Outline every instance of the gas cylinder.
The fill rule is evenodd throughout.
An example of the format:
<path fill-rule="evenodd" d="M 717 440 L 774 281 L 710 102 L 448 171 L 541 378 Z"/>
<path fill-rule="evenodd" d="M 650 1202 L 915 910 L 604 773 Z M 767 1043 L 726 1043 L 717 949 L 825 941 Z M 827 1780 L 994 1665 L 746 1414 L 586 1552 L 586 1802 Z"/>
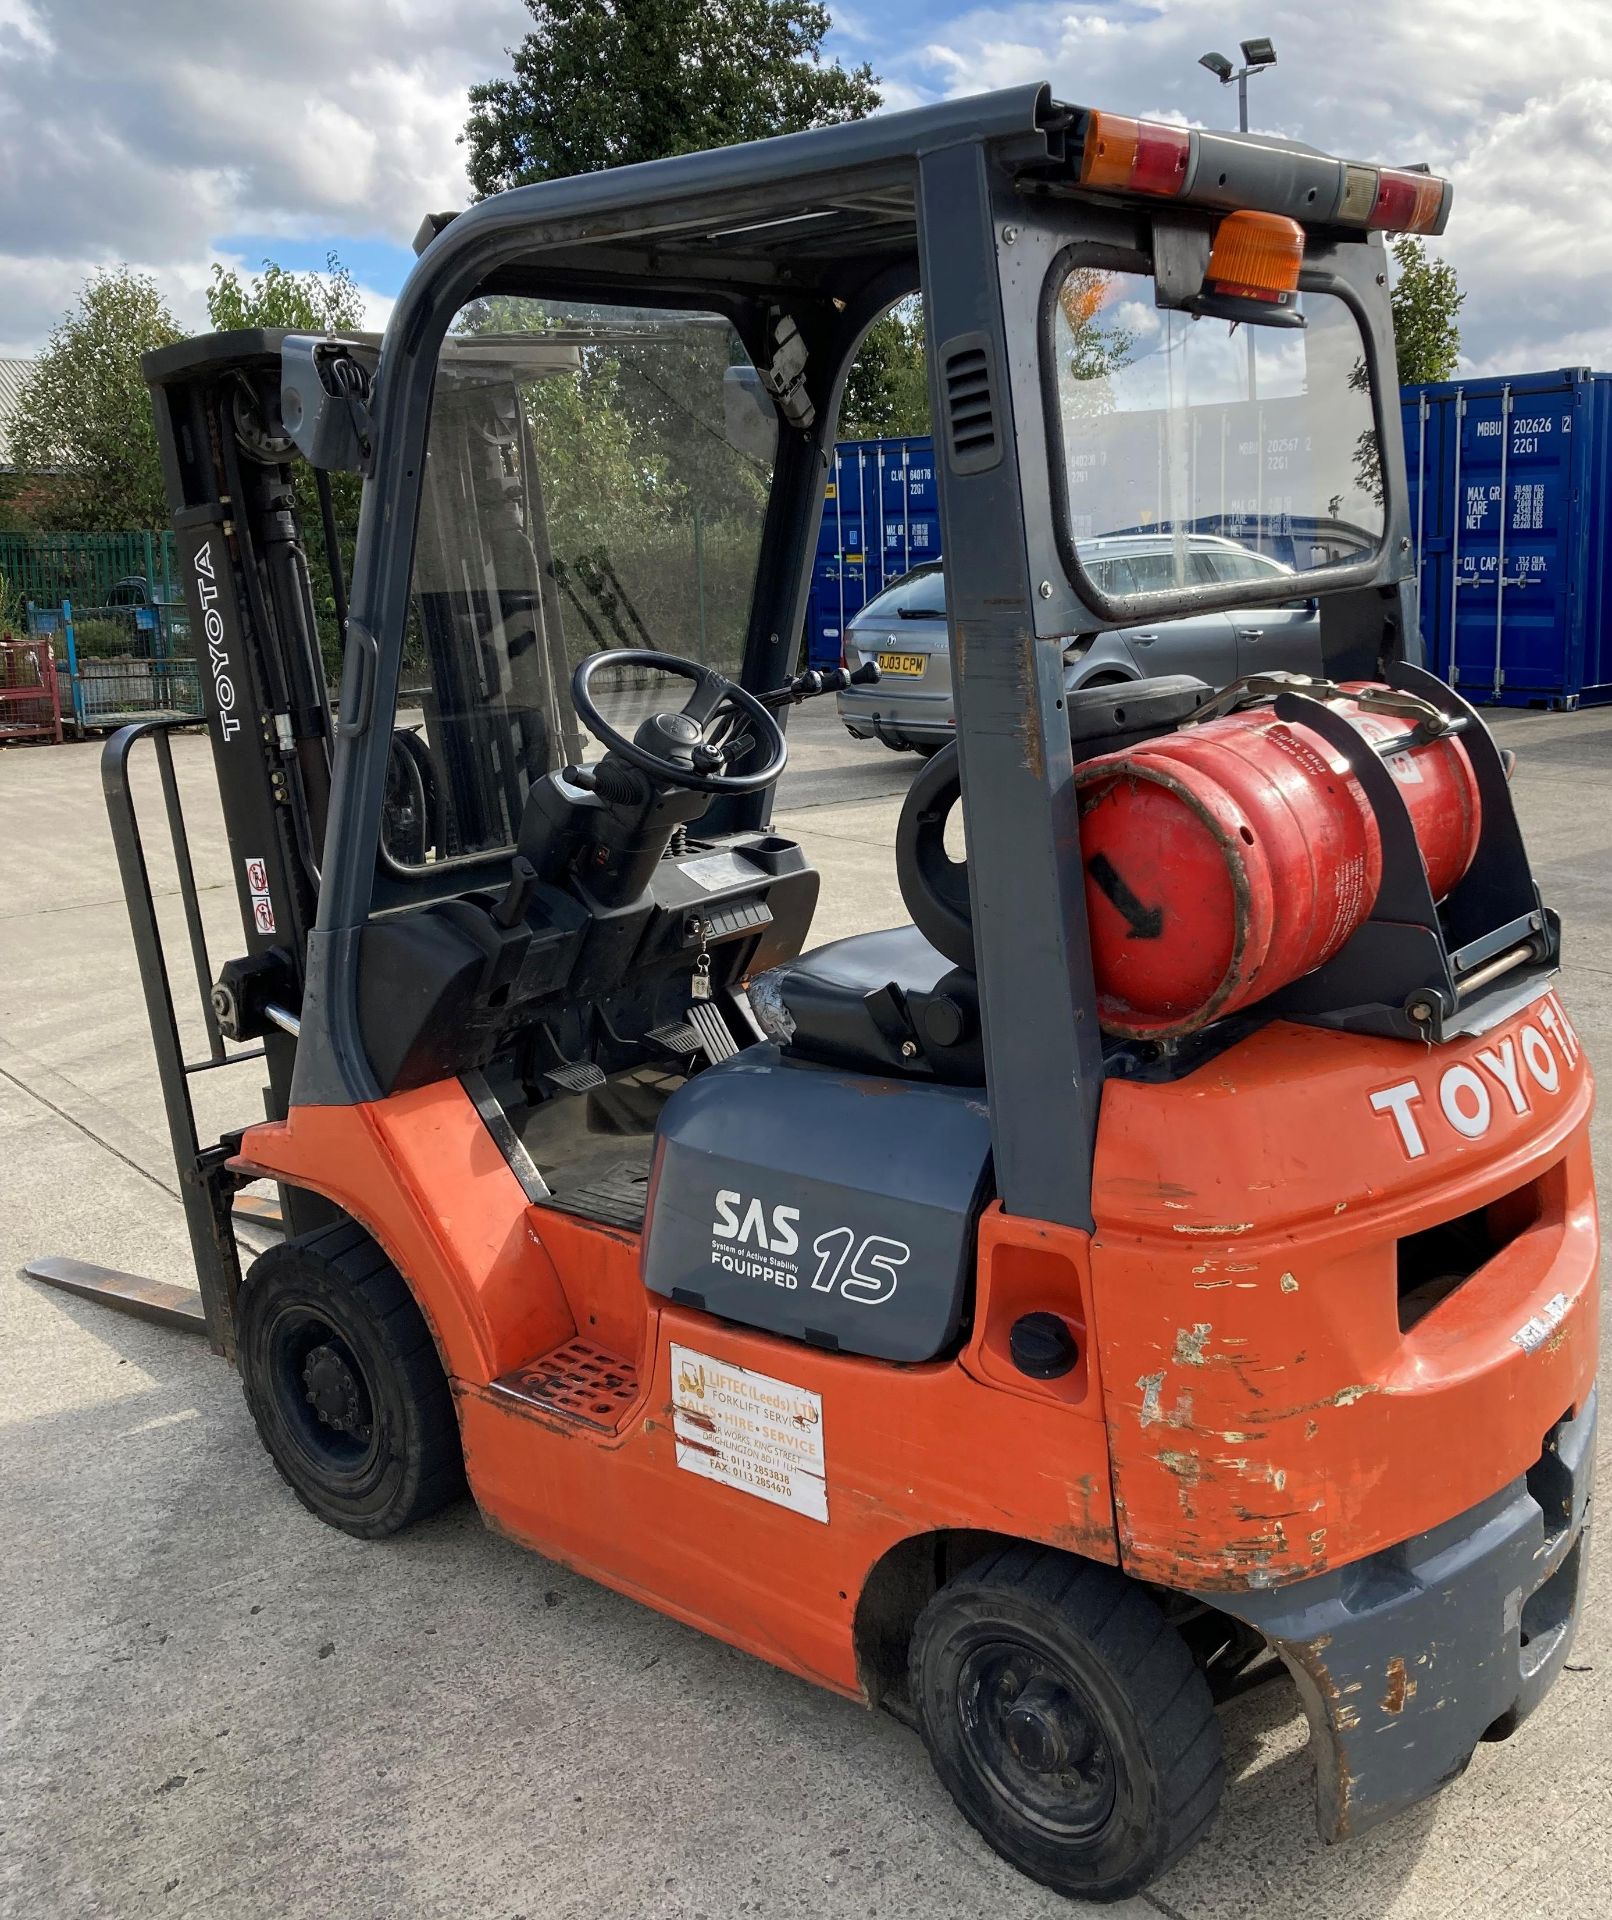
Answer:
<path fill-rule="evenodd" d="M 1267 706 L 1241 710 L 1087 762 L 1076 769 L 1087 907 L 1101 1023 L 1106 1031 L 1131 1037 L 1164 1038 L 1186 1034 L 1274 992 L 1329 960 L 1371 914 L 1382 879 L 1382 845 L 1375 812 L 1342 756 L 1313 730 L 1281 720 Z M 1476 776 L 1459 737 L 1445 734 L 1385 760 L 1404 798 L 1435 901 L 1443 898 L 1465 874 L 1476 852 L 1482 820 Z M 1361 710 L 1361 683 L 1333 691 L 1327 702 L 1375 743 L 1413 732 L 1416 720 L 1397 713 Z"/>

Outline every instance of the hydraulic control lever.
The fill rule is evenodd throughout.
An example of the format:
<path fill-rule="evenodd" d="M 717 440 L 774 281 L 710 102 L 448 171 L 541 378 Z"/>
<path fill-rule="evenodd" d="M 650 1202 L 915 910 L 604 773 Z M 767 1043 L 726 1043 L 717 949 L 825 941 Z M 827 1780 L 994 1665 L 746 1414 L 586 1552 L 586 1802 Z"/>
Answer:
<path fill-rule="evenodd" d="M 811 670 L 796 677 L 782 686 L 759 696 L 761 704 L 772 711 L 828 693 L 836 693 L 850 687 L 873 684 L 880 679 L 880 671 L 876 662 L 869 661 L 857 669 L 838 668 L 826 671 Z"/>

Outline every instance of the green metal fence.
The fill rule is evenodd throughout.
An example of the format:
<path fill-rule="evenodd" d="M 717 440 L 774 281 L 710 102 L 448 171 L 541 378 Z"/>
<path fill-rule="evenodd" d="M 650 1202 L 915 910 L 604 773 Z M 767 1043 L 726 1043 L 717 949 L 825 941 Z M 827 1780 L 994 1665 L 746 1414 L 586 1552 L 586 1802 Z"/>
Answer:
<path fill-rule="evenodd" d="M 0 532 L 0 576 L 10 585 L 12 597 L 54 611 L 67 601 L 84 608 L 135 604 L 135 582 L 143 582 L 146 604 L 169 605 L 181 598 L 174 537 L 171 532 L 63 533 Z"/>
<path fill-rule="evenodd" d="M 179 580 L 173 533 L 0 532 L 0 604 L 21 614 L 21 627 L 28 635 L 51 640 L 61 684 L 64 717 L 81 733 L 151 716 L 201 716 L 200 682 Z"/>

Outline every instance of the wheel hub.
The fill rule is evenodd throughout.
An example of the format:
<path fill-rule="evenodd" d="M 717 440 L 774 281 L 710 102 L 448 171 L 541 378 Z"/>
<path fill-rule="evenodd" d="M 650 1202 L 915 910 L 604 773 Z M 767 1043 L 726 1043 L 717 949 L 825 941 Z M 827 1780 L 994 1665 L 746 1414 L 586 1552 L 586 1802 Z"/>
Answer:
<path fill-rule="evenodd" d="M 1089 1757 L 1093 1742 L 1092 1731 L 1065 1691 L 1051 1677 L 1043 1673 L 1020 1685 L 1019 1678 L 1011 1669 L 1003 1676 L 1008 1699 L 1003 1717 L 1003 1734 L 1009 1749 L 1021 1765 L 1037 1774 L 1055 1774 L 1079 1765 Z"/>
<path fill-rule="evenodd" d="M 322 1424 L 363 1443 L 370 1439 L 371 1425 L 368 1398 L 359 1379 L 345 1357 L 333 1346 L 327 1343 L 312 1348 L 303 1362 L 302 1375 L 306 1398 Z"/>

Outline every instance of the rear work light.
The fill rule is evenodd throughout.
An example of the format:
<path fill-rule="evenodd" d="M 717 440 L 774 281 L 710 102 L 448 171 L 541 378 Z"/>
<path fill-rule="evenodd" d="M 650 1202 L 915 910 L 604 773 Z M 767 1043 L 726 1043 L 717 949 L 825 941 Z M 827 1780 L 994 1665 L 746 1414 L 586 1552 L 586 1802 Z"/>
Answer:
<path fill-rule="evenodd" d="M 1304 252 L 1304 232 L 1298 222 L 1282 215 L 1243 210 L 1226 215 L 1215 232 L 1205 281 L 1216 293 L 1280 305 L 1288 304 L 1296 293 Z"/>
<path fill-rule="evenodd" d="M 1186 128 L 1137 120 L 1105 112 L 1090 112 L 1080 175 L 1082 185 L 1171 197 L 1179 195 L 1186 185 L 1191 151 L 1191 134 Z"/>
<path fill-rule="evenodd" d="M 1181 200 L 1228 212 L 1243 209 L 1298 218 L 1311 227 L 1330 225 L 1434 235 L 1444 230 L 1453 196 L 1449 183 L 1429 172 L 1352 164 L 1289 142 L 1148 121 L 1091 109 L 1085 115 L 1079 179 L 1084 188 Z"/>
<path fill-rule="evenodd" d="M 1377 191 L 1368 225 L 1381 230 L 1419 234 L 1437 231 L 1447 191 L 1447 182 L 1430 174 L 1381 168 L 1378 173 Z"/>

